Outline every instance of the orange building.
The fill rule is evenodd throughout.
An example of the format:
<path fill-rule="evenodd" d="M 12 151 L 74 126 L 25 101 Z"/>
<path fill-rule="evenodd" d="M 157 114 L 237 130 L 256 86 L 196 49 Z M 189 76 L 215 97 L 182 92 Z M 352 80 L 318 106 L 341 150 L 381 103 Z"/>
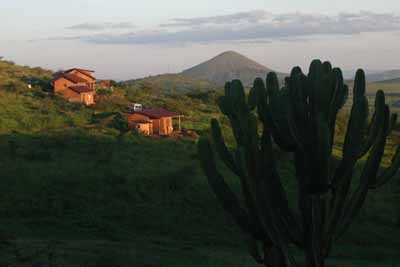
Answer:
<path fill-rule="evenodd" d="M 65 71 L 59 72 L 55 74 L 52 83 L 54 89 L 54 93 L 63 95 L 67 99 L 72 102 L 81 102 L 86 105 L 90 105 L 94 104 L 95 88 L 95 84 L 96 80 L 93 76 L 94 71 L 75 68 Z"/>
<path fill-rule="evenodd" d="M 130 128 L 135 130 L 139 133 L 145 135 L 151 135 L 155 134 L 165 136 L 170 135 L 174 132 L 181 132 L 181 118 L 183 116 L 171 111 L 161 108 L 155 109 L 144 109 L 139 111 L 135 111 L 127 114 L 127 118 L 128 122 Z M 176 120 L 176 124 L 174 127 L 174 118 Z"/>

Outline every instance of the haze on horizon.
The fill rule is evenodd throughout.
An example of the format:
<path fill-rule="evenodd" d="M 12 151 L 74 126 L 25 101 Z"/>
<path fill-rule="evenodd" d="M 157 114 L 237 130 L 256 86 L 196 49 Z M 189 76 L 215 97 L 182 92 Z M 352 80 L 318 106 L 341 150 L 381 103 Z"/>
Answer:
<path fill-rule="evenodd" d="M 159 1 L 154 0 L 140 1 L 71 0 L 67 3 L 61 4 L 57 1 L 45 0 L 1 0 L 0 15 L 3 21 L 0 25 L 0 55 L 19 64 L 44 67 L 55 70 L 76 66 L 94 69 L 99 77 L 122 80 L 169 72 L 179 72 L 227 50 L 234 50 L 278 71 L 288 72 L 293 65 L 307 66 L 314 57 L 328 60 L 346 70 L 353 70 L 360 67 L 370 70 L 400 69 L 400 3 L 396 0 L 374 1 L 370 0 L 334 1 L 303 0 L 294 2 L 289 0 L 271 1 L 255 0 L 185 1 L 181 0 Z"/>

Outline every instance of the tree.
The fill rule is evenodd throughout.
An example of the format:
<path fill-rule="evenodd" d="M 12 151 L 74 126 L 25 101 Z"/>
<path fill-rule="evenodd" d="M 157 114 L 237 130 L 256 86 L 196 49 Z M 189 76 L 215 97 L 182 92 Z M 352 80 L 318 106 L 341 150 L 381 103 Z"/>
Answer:
<path fill-rule="evenodd" d="M 362 70 L 357 71 L 353 92 L 353 102 L 344 142 L 342 158 L 338 160 L 332 154 L 335 137 L 334 132 L 338 112 L 344 105 L 348 97 L 348 86 L 344 84 L 342 73 L 339 68 L 332 68 L 330 63 L 316 60 L 311 63 L 309 74 L 305 75 L 299 67 L 295 67 L 286 79 L 284 87 L 280 90 L 276 73 L 268 73 L 265 85 L 261 78 L 256 79 L 247 99 L 241 82 L 237 79 L 227 83 L 225 87 L 225 95 L 218 99 L 219 108 L 229 119 L 236 142 L 236 148 L 233 152 L 226 146 L 217 120 L 213 119 L 211 123 L 212 140 L 204 136 L 199 139 L 198 146 L 199 156 L 210 185 L 223 207 L 240 227 L 249 237 L 249 251 L 256 261 L 270 267 L 294 266 L 294 261 L 289 252 L 289 246 L 294 245 L 304 252 L 306 267 L 322 267 L 331 250 L 333 244 L 349 227 L 359 212 L 369 192 L 385 184 L 398 170 L 400 163 L 400 145 L 389 169 L 381 170 L 380 166 L 387 138 L 397 117 L 391 115 L 382 90 L 376 93 L 375 110 L 371 123 L 368 125 L 368 101 L 365 95 L 366 87 L 365 76 Z M 273 142 L 277 144 L 279 149 L 294 154 L 293 160 L 298 189 L 297 207 L 289 207 L 287 196 L 276 163 Z M 219 158 L 241 181 L 244 203 L 238 198 L 225 181 L 219 170 L 213 150 L 216 150 Z M 356 165 L 364 155 L 368 155 L 355 190 L 351 190 Z M 262 125 L 260 137 L 258 125 Z"/>
<path fill-rule="evenodd" d="M 129 127 L 128 122 L 125 116 L 121 113 L 117 113 L 114 117 L 111 123 L 111 126 L 116 129 L 120 131 L 122 135 L 124 133 L 125 133 L 129 131 Z"/>

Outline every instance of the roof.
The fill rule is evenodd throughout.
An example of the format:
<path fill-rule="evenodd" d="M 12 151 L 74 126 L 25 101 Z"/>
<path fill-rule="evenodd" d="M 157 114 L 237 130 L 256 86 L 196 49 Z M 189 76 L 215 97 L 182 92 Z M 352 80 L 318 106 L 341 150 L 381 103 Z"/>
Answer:
<path fill-rule="evenodd" d="M 91 72 L 95 72 L 96 71 L 90 70 L 79 68 L 72 68 L 67 70 L 64 72 L 69 72 L 74 70 L 81 71 Z"/>
<path fill-rule="evenodd" d="M 91 75 L 90 75 L 85 72 L 93 72 L 95 71 L 81 69 L 75 68 L 67 70 L 63 73 L 69 73 L 73 71 L 77 71 L 86 76 L 94 80 L 96 80 L 96 78 Z"/>
<path fill-rule="evenodd" d="M 180 115 L 174 112 L 161 108 L 158 108 L 154 109 L 144 109 L 140 111 L 136 111 L 133 113 L 136 113 L 144 115 L 149 117 L 150 118 L 157 119 L 165 117 L 176 117 L 180 116 Z"/>
<path fill-rule="evenodd" d="M 92 89 L 87 86 L 72 86 L 68 87 L 68 88 L 78 93 L 84 93 L 91 92 L 94 90 Z"/>
<path fill-rule="evenodd" d="M 74 83 L 86 83 L 87 81 L 87 80 L 82 78 L 78 76 L 73 74 L 63 73 L 57 73 L 53 81 L 58 80 L 60 78 L 64 78 Z"/>

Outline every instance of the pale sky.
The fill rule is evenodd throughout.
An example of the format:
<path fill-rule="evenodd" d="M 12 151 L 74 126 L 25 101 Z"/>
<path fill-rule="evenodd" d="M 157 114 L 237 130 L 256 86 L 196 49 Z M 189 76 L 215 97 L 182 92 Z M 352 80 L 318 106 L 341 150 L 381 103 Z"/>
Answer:
<path fill-rule="evenodd" d="M 47 0 L 0 0 L 0 55 L 19 64 L 44 67 L 54 70 L 73 67 L 93 68 L 101 78 L 128 79 L 169 72 L 179 72 L 226 50 L 235 50 L 275 70 L 287 72 L 295 65 L 306 67 L 313 58 L 329 60 L 335 65 L 347 70 L 355 69 L 361 67 L 372 70 L 400 69 L 400 1 L 396 0 L 338 0 L 334 1 L 308 0 L 299 1 L 289 0 L 210 0 L 194 1 L 172 0 L 164 1 L 148 0 L 144 1 L 128 0 L 71 0 L 67 1 Z"/>

